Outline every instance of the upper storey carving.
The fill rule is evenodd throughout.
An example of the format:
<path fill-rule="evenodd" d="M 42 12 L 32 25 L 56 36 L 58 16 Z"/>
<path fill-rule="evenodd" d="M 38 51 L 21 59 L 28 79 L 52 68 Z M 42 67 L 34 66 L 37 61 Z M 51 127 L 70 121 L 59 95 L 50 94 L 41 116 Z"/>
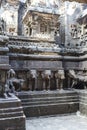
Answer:
<path fill-rule="evenodd" d="M 13 9 L 18 9 L 19 5 L 19 0 L 2 0 L 0 6 L 2 7 L 0 8 L 9 9 L 15 10 Z"/>
<path fill-rule="evenodd" d="M 58 14 L 58 7 L 60 6 L 60 2 L 59 2 L 56 0 L 50 0 L 52 1 L 48 0 L 43 0 L 45 1 L 41 0 L 31 0 L 27 1 L 27 4 L 28 10 L 41 12 L 50 13 Z"/>

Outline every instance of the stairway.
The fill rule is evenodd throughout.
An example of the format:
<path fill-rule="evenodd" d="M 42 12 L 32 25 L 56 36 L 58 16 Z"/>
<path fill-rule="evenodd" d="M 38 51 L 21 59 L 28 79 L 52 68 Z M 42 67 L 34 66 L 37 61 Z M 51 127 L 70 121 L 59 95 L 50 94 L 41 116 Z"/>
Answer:
<path fill-rule="evenodd" d="M 77 92 L 71 91 L 62 90 L 58 91 L 59 90 L 55 91 L 37 91 L 29 92 L 31 91 L 27 92 L 18 92 L 18 96 L 20 99 L 21 100 L 25 115 L 28 117 L 35 117 L 40 116 L 51 115 L 60 114 L 75 113 L 79 108 L 79 97 Z"/>

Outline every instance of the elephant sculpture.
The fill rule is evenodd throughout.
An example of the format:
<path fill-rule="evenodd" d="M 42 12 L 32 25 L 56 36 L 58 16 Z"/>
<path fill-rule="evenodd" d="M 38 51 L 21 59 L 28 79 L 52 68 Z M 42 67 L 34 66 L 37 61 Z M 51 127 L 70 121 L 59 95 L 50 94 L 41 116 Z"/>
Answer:
<path fill-rule="evenodd" d="M 36 70 L 30 70 L 30 77 L 35 78 L 36 78 L 37 74 Z"/>
<path fill-rule="evenodd" d="M 83 73 L 85 72 L 80 73 L 80 74 L 75 72 L 75 70 L 69 70 L 68 72 L 68 76 L 72 78 L 73 80 L 71 87 L 78 89 L 85 89 L 87 85 L 87 75 L 85 74 Z"/>
<path fill-rule="evenodd" d="M 16 74 L 14 70 L 12 69 L 10 69 L 7 74 L 7 80 L 5 86 L 6 86 L 5 88 L 6 92 L 10 91 L 8 92 L 13 92 L 14 93 L 16 91 L 21 91 L 24 80 L 22 79 L 17 79 L 15 76 Z"/>
<path fill-rule="evenodd" d="M 33 69 L 29 70 L 27 72 L 27 80 L 26 78 L 27 84 L 27 90 L 32 90 L 33 91 L 38 89 L 37 86 L 37 78 L 38 74 L 37 76 L 37 70 Z"/>
<path fill-rule="evenodd" d="M 51 89 L 50 88 L 50 80 L 51 74 L 51 70 L 44 70 L 44 73 L 43 71 L 42 76 L 45 82 L 45 86 L 44 84 L 45 87 L 43 87 L 47 90 Z"/>
<path fill-rule="evenodd" d="M 60 89 L 60 91 L 63 87 L 63 82 L 65 78 L 64 70 L 59 70 L 55 73 L 55 77 L 58 78 L 58 89 Z"/>
<path fill-rule="evenodd" d="M 51 75 L 51 70 L 45 70 L 44 73 L 44 78 L 45 78 L 49 79 Z"/>

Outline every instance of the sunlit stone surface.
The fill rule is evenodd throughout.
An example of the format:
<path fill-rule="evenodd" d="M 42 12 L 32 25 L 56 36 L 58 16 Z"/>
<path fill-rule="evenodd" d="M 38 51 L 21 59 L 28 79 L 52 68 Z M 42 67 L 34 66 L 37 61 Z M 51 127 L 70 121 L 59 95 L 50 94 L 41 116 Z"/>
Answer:
<path fill-rule="evenodd" d="M 9 114 L 10 109 L 7 114 L 5 102 L 10 95 L 8 94 L 11 92 L 15 94 L 21 99 L 19 106 L 20 107 L 22 102 L 23 109 L 26 117 L 33 117 L 58 114 L 73 113 L 79 111 L 81 112 L 81 114 L 87 115 L 87 95 L 86 91 L 87 85 L 87 7 L 86 0 L 52 0 L 2 0 L 0 3 L 0 87 L 1 113 L 0 117 L 4 115 L 11 116 L 11 120 L 13 116 Z M 86 122 L 87 118 L 83 118 L 79 116 L 74 115 L 72 116 L 62 116 L 57 117 L 32 119 L 27 120 L 27 129 L 48 130 L 71 130 L 86 130 L 87 128 Z M 18 124 L 14 121 L 13 121 L 17 126 L 21 125 L 16 129 L 11 122 L 8 127 L 6 127 L 6 130 L 25 130 L 25 120 L 23 112 L 21 109 L 17 109 L 20 113 L 11 112 L 15 114 L 15 118 L 22 113 L 23 123 L 19 120 Z M 9 108 L 15 103 L 8 101 L 7 103 L 9 106 Z M 1 130 L 5 130 L 1 123 L 2 119 L 1 117 L 0 125 Z M 4 112 L 2 106 L 2 98 L 5 99 L 3 100 Z M 76 91 L 76 89 L 82 89 L 80 91 Z M 3 121 L 3 125 L 7 125 Z M 6 93 L 7 97 L 4 97 Z M 9 120 L 6 121 L 9 122 Z"/>
<path fill-rule="evenodd" d="M 74 115 L 70 115 L 68 116 L 62 116 L 50 117 L 36 118 L 31 119 L 27 119 L 26 124 L 26 130 L 32 129 L 33 130 L 54 130 L 52 129 L 59 130 L 87 130 L 87 117 L 85 117 Z"/>

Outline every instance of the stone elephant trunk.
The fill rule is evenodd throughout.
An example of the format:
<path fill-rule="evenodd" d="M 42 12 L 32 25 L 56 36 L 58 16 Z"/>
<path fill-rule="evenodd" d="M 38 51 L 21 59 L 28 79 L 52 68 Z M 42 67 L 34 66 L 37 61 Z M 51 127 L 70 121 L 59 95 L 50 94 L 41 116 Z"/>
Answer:
<path fill-rule="evenodd" d="M 55 76 L 57 80 L 57 88 L 61 90 L 62 88 L 63 90 L 63 82 L 65 78 L 65 75 L 64 70 L 58 70 L 55 74 Z"/>
<path fill-rule="evenodd" d="M 51 74 L 51 70 L 45 70 L 43 73 L 44 82 L 43 87 L 44 89 L 49 90 L 50 88 L 50 80 Z"/>
<path fill-rule="evenodd" d="M 27 73 L 27 83 L 28 89 L 33 91 L 34 90 L 37 88 L 37 71 L 33 69 L 31 71 L 30 69 Z"/>

